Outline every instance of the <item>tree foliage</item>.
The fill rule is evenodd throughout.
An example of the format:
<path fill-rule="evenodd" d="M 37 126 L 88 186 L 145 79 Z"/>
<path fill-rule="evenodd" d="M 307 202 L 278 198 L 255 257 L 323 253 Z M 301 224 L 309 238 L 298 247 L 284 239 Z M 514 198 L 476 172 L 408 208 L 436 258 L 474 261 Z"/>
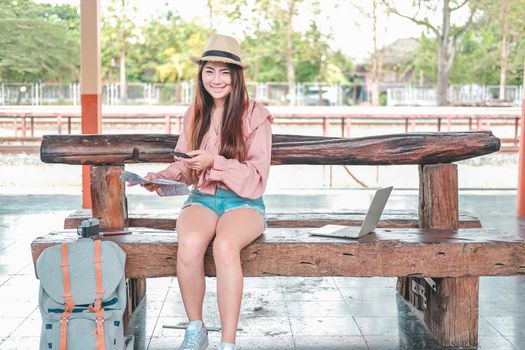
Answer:
<path fill-rule="evenodd" d="M 499 10 L 502 0 L 480 0 L 479 5 L 480 15 L 473 23 L 459 42 L 455 60 L 451 71 L 450 80 L 451 84 L 465 84 L 498 85 L 500 77 L 500 48 L 502 37 L 500 21 L 501 17 Z M 506 84 L 521 84 L 523 70 L 523 61 L 525 57 L 525 39 L 523 35 L 525 31 L 525 18 L 523 14 L 525 10 L 525 0 L 511 0 L 513 4 L 506 19 L 510 21 L 512 35 L 509 46 L 509 62 Z M 419 47 L 409 65 L 413 67 L 417 72 L 422 71 L 429 82 L 435 83 L 437 67 L 437 48 L 438 42 L 436 37 L 424 35 L 419 38 Z"/>
<path fill-rule="evenodd" d="M 477 11 L 478 0 L 442 0 L 438 1 L 422 0 L 412 0 L 412 6 L 415 10 L 415 13 L 407 13 L 399 10 L 395 0 L 382 0 L 382 3 L 387 7 L 389 12 L 406 19 L 422 27 L 435 36 L 438 44 L 436 83 L 436 101 L 439 106 L 448 104 L 447 97 L 447 90 L 451 73 L 459 46 L 467 29 L 471 26 Z M 469 13 L 466 22 L 461 24 L 456 20 L 463 9 L 468 9 Z M 439 21 L 430 19 L 429 14 L 437 12 L 441 14 L 441 18 Z"/>
<path fill-rule="evenodd" d="M 6 0 L 0 0 L 0 79 L 6 81 L 28 82 L 45 81 L 65 81 L 78 80 L 80 58 L 79 53 L 79 16 L 75 8 L 68 5 L 53 6 L 46 4 L 36 4 L 29 0 L 12 1 Z"/>
<path fill-rule="evenodd" d="M 190 55 L 199 55 L 215 26 L 227 22 L 237 24 L 241 31 L 235 34 L 240 41 L 244 60 L 252 66 L 245 72 L 249 81 L 287 81 L 290 51 L 296 82 L 308 82 L 347 83 L 354 71 L 354 61 L 332 45 L 332 33 L 321 30 L 319 20 L 325 3 L 317 0 L 261 0 L 257 1 L 239 0 L 208 0 L 203 20 L 184 21 L 174 10 L 168 10 L 144 22 L 133 22 L 133 11 L 125 18 L 127 23 L 120 23 L 122 17 L 117 5 L 123 0 L 112 0 L 102 18 L 102 68 L 104 81 L 117 81 L 119 77 L 119 53 L 122 43 L 119 36 L 123 28 L 125 33 L 126 69 L 127 82 L 178 82 L 194 79 L 197 67 L 188 59 Z M 79 81 L 80 20 L 78 6 L 38 4 L 31 0 L 0 0 L 0 80 L 5 81 L 33 82 L 38 81 Z M 504 63 L 507 84 L 520 84 L 522 79 L 525 50 L 525 0 L 468 0 L 468 6 L 475 6 L 478 10 L 469 27 L 464 27 L 461 22 L 451 24 L 451 34 L 456 36 L 454 56 L 449 78 L 450 83 L 498 84 L 501 78 L 502 56 L 502 41 L 505 36 L 507 59 Z M 416 78 L 423 76 L 426 84 L 435 84 L 437 80 L 439 41 L 439 23 L 430 23 L 429 17 L 420 14 L 414 17 L 431 27 L 418 38 L 419 47 L 404 67 L 406 71 L 413 70 Z M 413 1 L 414 15 L 420 2 L 427 12 L 440 10 L 438 2 L 427 0 Z M 299 17 L 310 25 L 300 31 L 292 25 L 293 32 L 288 33 L 290 19 L 294 24 Z M 503 17 L 501 9 L 505 3 L 510 4 L 508 12 Z M 454 7 L 460 6 L 465 0 L 450 0 Z M 380 0 L 384 3 L 394 4 L 395 0 Z M 288 39 L 292 40 L 291 52 Z"/>
<path fill-rule="evenodd" d="M 345 83 L 353 70 L 353 61 L 338 50 L 333 50 L 328 43 L 330 36 L 321 32 L 313 16 L 309 29 L 304 33 L 296 31 L 291 32 L 292 52 L 287 45 L 288 22 L 298 14 L 300 0 L 264 0 L 253 3 L 245 0 L 209 0 L 208 5 L 210 10 L 217 12 L 214 17 L 243 23 L 243 32 L 239 37 L 245 60 L 252 66 L 246 71 L 247 79 L 253 81 L 284 81 L 288 80 L 286 55 L 291 52 L 291 59 L 297 82 L 323 81 L 333 83 Z M 131 13 L 124 17 L 119 9 L 121 0 L 111 0 L 102 15 L 101 38 L 101 54 L 103 81 L 119 81 L 119 57 L 122 50 L 126 51 L 126 81 L 161 82 L 177 82 L 194 79 L 197 67 L 187 58 L 191 55 L 198 55 L 213 30 L 200 21 L 184 21 L 176 12 L 168 11 L 140 25 L 131 20 L 133 9 L 127 9 Z M 1 8 L 0 29 L 0 44 L 6 48 L 15 48 L 0 51 L 0 76 L 2 80 L 28 81 L 52 80 L 75 81 L 79 79 L 80 20 L 78 8 L 69 5 L 55 6 L 44 4 L 37 5 L 31 0 L 0 0 Z M 287 16 L 284 12 L 293 1 L 291 12 Z M 125 41 L 121 40 L 121 32 L 125 32 Z"/>
<path fill-rule="evenodd" d="M 209 29 L 202 24 L 194 22 L 185 22 L 179 16 L 171 15 L 164 20 L 158 20 L 143 28 L 144 43 L 138 47 L 137 58 L 149 55 L 151 59 L 142 61 L 147 67 L 144 78 L 159 82 L 173 82 L 185 80 L 193 80 L 197 71 L 197 66 L 188 59 L 192 55 L 199 56 L 210 33 Z"/>

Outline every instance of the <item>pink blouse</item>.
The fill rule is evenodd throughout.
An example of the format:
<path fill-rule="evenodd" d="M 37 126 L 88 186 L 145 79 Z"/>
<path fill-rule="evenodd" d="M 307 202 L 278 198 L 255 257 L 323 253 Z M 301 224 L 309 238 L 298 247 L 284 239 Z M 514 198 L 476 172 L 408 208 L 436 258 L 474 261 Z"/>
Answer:
<path fill-rule="evenodd" d="M 202 141 L 200 149 L 212 152 L 214 159 L 212 167 L 198 174 L 198 182 L 196 189 L 200 192 L 213 195 L 218 187 L 235 192 L 239 197 L 254 199 L 259 198 L 264 193 L 270 168 L 272 141 L 271 123 L 272 119 L 268 110 L 263 106 L 251 100 L 243 118 L 243 129 L 245 140 L 247 144 L 247 158 L 241 162 L 235 159 L 227 159 L 219 154 L 220 148 L 220 135 L 217 135 L 213 127 L 209 128 Z M 187 180 L 189 169 L 182 160 L 176 160 L 165 169 L 158 173 L 161 177 L 189 184 Z M 189 152 L 188 133 L 189 118 L 193 116 L 191 107 L 185 112 L 183 128 L 178 140 L 175 150 L 179 152 Z"/>

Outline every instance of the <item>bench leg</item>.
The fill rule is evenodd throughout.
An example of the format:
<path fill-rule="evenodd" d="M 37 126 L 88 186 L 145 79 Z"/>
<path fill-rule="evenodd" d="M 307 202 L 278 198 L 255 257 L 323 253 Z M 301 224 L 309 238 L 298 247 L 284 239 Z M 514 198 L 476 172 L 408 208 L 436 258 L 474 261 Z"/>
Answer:
<path fill-rule="evenodd" d="M 431 333 L 442 346 L 447 347 L 476 348 L 478 343 L 478 319 L 479 277 L 441 278 L 433 278 L 432 280 L 435 284 L 435 292 L 423 278 L 410 278 L 404 277 L 398 279 L 397 287 L 400 294 L 405 300 L 413 305 L 422 312 L 423 319 Z M 414 281 L 417 287 L 422 295 L 413 292 Z"/>
<path fill-rule="evenodd" d="M 453 164 L 430 164 L 430 165 L 419 165 L 419 225 L 421 228 L 440 229 L 457 229 L 459 225 L 458 194 L 457 165 Z M 427 284 L 422 278 L 408 277 L 400 277 L 397 284 L 397 288 L 401 296 L 412 304 L 417 308 L 421 310 L 425 309 L 424 300 L 418 294 L 413 291 L 414 282 L 420 288 L 427 288 Z"/>
<path fill-rule="evenodd" d="M 400 277 L 397 287 L 401 296 L 423 312 L 424 319 L 429 329 L 442 346 L 452 347 L 476 348 L 478 341 L 478 305 L 479 277 L 440 278 L 429 281 L 423 278 L 407 277 Z M 432 164 L 419 166 L 419 226 L 423 228 L 438 229 L 457 229 L 459 220 L 458 205 L 458 191 L 457 168 L 456 164 Z M 434 291 L 431 287 L 430 283 L 435 283 Z"/>
<path fill-rule="evenodd" d="M 479 287 L 479 277 L 461 277 L 459 278 L 443 278 L 435 279 L 437 293 L 430 290 L 427 296 L 427 309 L 423 310 L 425 322 L 431 332 L 443 347 L 453 347 L 476 348 L 478 344 L 478 309 Z"/>
<path fill-rule="evenodd" d="M 424 300 L 417 294 L 412 290 L 414 282 L 418 285 L 428 290 L 425 284 L 424 279 L 415 277 L 399 277 L 397 281 L 397 290 L 401 297 L 414 306 L 419 310 L 423 310 L 426 308 L 426 304 Z M 428 292 L 424 293 L 427 294 Z"/>
<path fill-rule="evenodd" d="M 125 328 L 127 326 L 131 318 L 133 313 L 136 309 L 146 294 L 146 278 L 129 278 L 127 281 L 127 303 L 126 310 L 123 316 L 123 320 Z"/>
<path fill-rule="evenodd" d="M 92 216 L 100 218 L 101 231 L 121 230 L 128 226 L 128 222 L 127 203 L 125 195 L 125 187 L 124 183 L 120 178 L 125 166 L 92 166 L 90 174 L 91 180 Z"/>

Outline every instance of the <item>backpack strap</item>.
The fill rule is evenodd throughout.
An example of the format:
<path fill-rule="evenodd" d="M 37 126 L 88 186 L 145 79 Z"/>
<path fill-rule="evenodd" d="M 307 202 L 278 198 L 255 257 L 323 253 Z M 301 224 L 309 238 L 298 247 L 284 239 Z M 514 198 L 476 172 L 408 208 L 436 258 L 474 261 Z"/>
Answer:
<path fill-rule="evenodd" d="M 60 333 L 60 350 L 67 350 L 67 324 L 69 320 L 69 317 L 74 308 L 74 302 L 72 298 L 71 290 L 70 285 L 69 264 L 68 257 L 68 247 L 67 243 L 62 243 L 61 248 L 61 265 L 63 273 L 64 294 L 63 296 L 65 304 L 65 308 L 63 313 L 60 319 L 61 328 Z"/>
<path fill-rule="evenodd" d="M 96 312 L 96 334 L 97 338 L 96 343 L 97 345 L 96 350 L 105 350 L 104 327 L 104 309 L 102 305 L 102 300 L 104 292 L 102 278 L 102 269 L 101 246 L 101 240 L 94 240 L 95 253 L 95 257 L 93 262 L 95 266 L 96 278 L 96 298 L 93 306 L 89 308 L 91 312 Z"/>

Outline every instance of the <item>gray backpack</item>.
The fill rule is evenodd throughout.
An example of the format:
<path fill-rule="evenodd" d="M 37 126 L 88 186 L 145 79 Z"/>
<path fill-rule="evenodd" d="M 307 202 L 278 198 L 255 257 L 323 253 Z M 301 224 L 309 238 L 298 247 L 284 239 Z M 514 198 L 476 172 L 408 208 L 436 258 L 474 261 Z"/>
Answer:
<path fill-rule="evenodd" d="M 122 316 L 125 310 L 127 292 L 124 271 L 126 254 L 115 242 L 83 238 L 73 243 L 65 243 L 49 247 L 43 251 L 36 263 L 36 271 L 40 281 L 39 304 L 42 320 L 40 350 L 126 350 L 123 332 Z M 132 341 L 127 349 L 133 349 Z"/>

